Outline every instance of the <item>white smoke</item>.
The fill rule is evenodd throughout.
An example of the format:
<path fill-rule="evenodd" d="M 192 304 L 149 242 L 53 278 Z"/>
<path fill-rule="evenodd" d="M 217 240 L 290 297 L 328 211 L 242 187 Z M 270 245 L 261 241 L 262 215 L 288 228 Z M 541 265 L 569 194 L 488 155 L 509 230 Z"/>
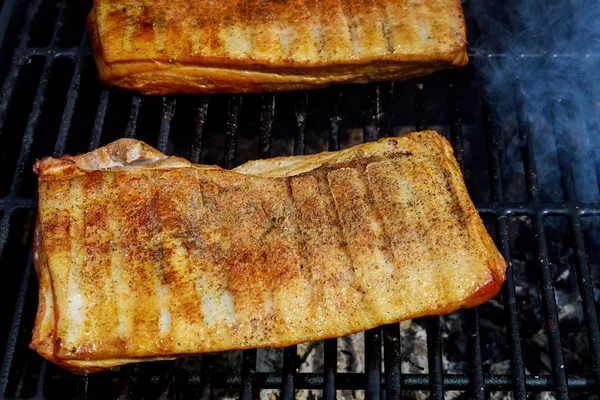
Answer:
<path fill-rule="evenodd" d="M 532 145 L 536 163 L 541 197 L 545 200 L 562 201 L 560 160 L 572 168 L 578 200 L 586 202 L 600 202 L 599 182 L 600 166 L 600 1 L 586 0 L 466 0 L 463 5 L 466 16 L 469 21 L 472 57 L 485 88 L 485 96 L 494 112 L 495 125 L 501 134 L 505 149 L 502 162 L 504 176 L 512 176 L 516 168 L 521 168 L 521 149 L 529 140 Z M 527 126 L 531 129 L 518 131 L 518 126 Z"/>

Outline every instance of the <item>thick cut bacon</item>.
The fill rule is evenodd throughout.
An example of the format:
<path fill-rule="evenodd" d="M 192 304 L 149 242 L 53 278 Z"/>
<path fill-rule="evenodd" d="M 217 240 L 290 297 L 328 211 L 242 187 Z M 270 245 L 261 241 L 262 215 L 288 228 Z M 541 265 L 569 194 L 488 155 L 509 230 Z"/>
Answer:
<path fill-rule="evenodd" d="M 318 88 L 336 83 L 363 82 L 378 80 L 406 79 L 427 74 L 440 69 L 467 64 L 465 21 L 459 0 L 158 0 L 95 0 L 88 21 L 94 54 L 100 77 L 105 83 L 151 94 L 182 93 L 253 92 Z"/>
<path fill-rule="evenodd" d="M 496 295 L 503 283 L 506 265 L 487 233 L 467 193 L 449 143 L 435 132 L 424 131 L 335 152 L 250 162 L 232 171 L 210 166 L 194 165 L 181 158 L 169 157 L 137 140 L 123 139 L 84 155 L 39 161 L 35 166 L 39 175 L 39 210 L 35 244 L 35 263 L 40 283 L 39 307 L 31 346 L 47 359 L 75 372 L 88 373 L 131 362 L 254 347 L 276 347 L 343 335 L 410 318 L 448 313 L 460 308 L 478 305 Z"/>

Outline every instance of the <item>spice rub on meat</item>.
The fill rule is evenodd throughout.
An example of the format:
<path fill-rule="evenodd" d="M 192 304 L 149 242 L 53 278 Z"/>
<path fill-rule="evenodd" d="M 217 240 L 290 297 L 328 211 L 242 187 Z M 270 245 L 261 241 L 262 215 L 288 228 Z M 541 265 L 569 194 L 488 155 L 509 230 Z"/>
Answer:
<path fill-rule="evenodd" d="M 94 0 L 94 5 L 88 19 L 91 40 L 100 78 L 108 85 L 119 86 L 148 94 L 233 92 L 243 93 L 320 88 L 332 84 L 407 79 L 425 75 L 440 69 L 465 65 L 468 61 L 465 23 L 460 0 L 219 0 Z"/>
<path fill-rule="evenodd" d="M 181 158 L 167 156 L 140 141 L 124 138 L 85 155 L 41 160 L 35 165 L 39 176 L 39 209 L 35 243 L 35 264 L 40 284 L 39 305 L 31 347 L 49 360 L 77 373 L 94 372 L 127 363 L 254 347 L 280 347 L 303 342 L 341 336 L 398 321 L 428 315 L 438 315 L 481 304 L 497 294 L 504 281 L 506 263 L 494 245 L 468 195 L 456 160 L 446 139 L 433 131 L 422 131 L 338 151 L 249 162 L 233 170 L 193 164 Z"/>

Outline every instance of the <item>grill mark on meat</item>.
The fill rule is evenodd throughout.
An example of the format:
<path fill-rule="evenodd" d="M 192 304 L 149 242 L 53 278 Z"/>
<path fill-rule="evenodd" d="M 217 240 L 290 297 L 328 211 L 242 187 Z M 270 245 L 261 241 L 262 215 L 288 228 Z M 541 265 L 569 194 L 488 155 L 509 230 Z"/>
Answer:
<path fill-rule="evenodd" d="M 165 26 L 166 22 L 165 20 L 165 16 L 163 12 L 159 12 L 155 19 L 155 46 L 156 50 L 160 52 L 164 52 L 165 48 Z"/>
<path fill-rule="evenodd" d="M 371 209 L 365 198 L 365 183 L 361 173 L 356 169 L 347 168 L 330 171 L 327 176 L 332 190 L 335 205 L 340 216 L 344 234 L 349 246 L 350 253 L 354 263 L 362 267 L 357 272 L 357 282 L 365 293 L 366 302 L 371 309 L 374 318 L 380 318 L 385 317 L 380 314 L 383 298 L 377 294 L 385 283 L 382 279 L 382 273 L 389 274 L 391 267 L 381 244 L 381 230 L 371 214 Z"/>
<path fill-rule="evenodd" d="M 388 53 L 395 53 L 392 30 L 390 26 L 389 14 L 387 13 L 386 8 L 387 0 L 375 0 L 374 4 L 378 12 L 377 19 L 382 22 L 380 26 L 382 33 L 386 49 Z"/>
<path fill-rule="evenodd" d="M 201 254 L 207 258 L 206 263 L 199 263 L 204 269 L 198 272 L 200 278 L 196 280 L 196 289 L 200 295 L 200 301 L 203 319 L 209 327 L 222 326 L 224 335 L 228 332 L 237 319 L 233 295 L 229 290 L 229 279 L 228 268 L 226 264 L 229 255 L 230 247 L 229 238 L 223 237 L 222 233 L 226 233 L 227 221 L 215 217 L 223 217 L 218 211 L 220 205 L 218 201 L 221 195 L 222 188 L 210 180 L 209 176 L 201 177 L 198 173 L 199 191 L 202 201 L 206 208 L 206 224 L 208 232 L 207 239 L 202 243 Z M 207 338 L 207 341 L 211 340 L 218 341 L 223 339 L 215 338 Z"/>
<path fill-rule="evenodd" d="M 318 59 L 319 55 L 315 37 L 312 35 L 311 22 L 312 18 L 317 17 L 310 11 L 310 3 L 299 2 L 295 7 L 295 17 L 291 24 L 292 30 L 289 52 L 284 55 L 286 60 L 300 61 L 303 62 Z"/>
<path fill-rule="evenodd" d="M 317 53 L 315 56 L 315 61 L 321 61 L 323 58 L 323 54 L 325 54 L 327 50 L 325 43 L 325 35 L 323 31 L 324 22 L 323 18 L 328 18 L 330 17 L 323 14 L 323 10 L 320 6 L 320 0 L 312 0 L 309 4 L 308 11 L 310 18 L 309 29 L 312 34 L 315 47 Z"/>
<path fill-rule="evenodd" d="M 344 235 L 343 228 L 338 210 L 335 205 L 335 201 L 332 190 L 325 171 L 320 171 L 315 174 L 318 181 L 320 193 L 328 203 L 326 206 L 326 210 L 331 213 L 333 218 L 330 221 L 331 228 L 335 233 L 336 240 L 346 257 L 348 263 L 348 267 L 351 277 L 348 282 L 349 286 L 351 287 L 364 297 L 364 291 L 361 287 L 356 285 L 356 274 L 354 262 L 348 249 L 348 243 Z"/>
<path fill-rule="evenodd" d="M 311 305 L 319 302 L 318 293 L 315 289 L 311 280 L 312 272 L 312 265 L 310 261 L 304 236 L 299 220 L 299 210 L 293 195 L 293 189 L 291 185 L 291 178 L 284 178 L 283 181 L 286 197 L 286 204 L 289 204 L 289 224 L 292 231 L 292 237 L 294 241 L 294 246 L 297 259 L 290 262 L 296 262 L 296 270 L 303 283 L 302 293 L 306 298 L 302 303 L 310 305 L 303 311 L 304 316 L 307 320 L 315 316 L 306 314 L 306 310 L 316 310 Z M 288 319 L 294 320 L 294 318 L 289 311 L 280 317 L 285 321 Z M 305 330 L 308 329 L 314 331 L 319 329 L 316 323 L 315 326 L 303 327 Z M 309 332 L 305 331 L 308 336 Z M 293 268 L 295 266 L 289 265 Z"/>
<path fill-rule="evenodd" d="M 40 201 L 45 201 L 48 207 L 39 214 L 42 225 L 43 244 L 52 243 L 45 250 L 45 256 L 39 258 L 47 260 L 45 266 L 48 270 L 48 280 L 52 286 L 52 299 L 54 316 L 53 329 L 55 334 L 51 346 L 55 350 L 50 352 L 52 356 L 63 353 L 62 338 L 68 328 L 66 320 L 69 316 L 66 311 L 60 311 L 58 304 L 68 308 L 68 278 L 71 267 L 72 241 L 70 240 L 71 218 L 69 211 L 70 203 L 63 200 L 69 197 L 72 186 L 72 181 L 62 181 L 48 182 L 46 188 L 40 191 Z"/>
<path fill-rule="evenodd" d="M 308 256 L 310 277 L 312 283 L 315 287 L 315 291 L 320 294 L 320 302 L 314 304 L 315 309 L 322 313 L 323 318 L 332 318 L 339 312 L 332 304 L 339 292 L 346 293 L 342 301 L 349 304 L 349 308 L 359 310 L 362 297 L 362 292 L 355 290 L 352 285 L 354 278 L 349 260 L 337 237 L 337 222 L 332 214 L 328 197 L 321 192 L 318 180 L 316 175 L 305 175 L 289 179 L 298 213 L 298 222 L 303 234 Z M 320 318 L 321 314 L 317 313 L 314 318 Z"/>
<path fill-rule="evenodd" d="M 156 184 L 155 204 L 157 217 L 162 228 L 153 238 L 158 255 L 155 262 L 159 270 L 158 275 L 159 280 L 157 290 L 160 307 L 159 329 L 163 335 L 162 340 L 162 346 L 171 346 L 176 342 L 170 331 L 180 332 L 189 329 L 196 329 L 199 322 L 198 310 L 200 305 L 198 299 L 195 295 L 193 261 L 188 250 L 194 244 L 189 241 L 195 236 L 191 227 L 191 210 L 181 210 L 179 201 L 187 202 L 188 198 L 191 194 L 189 190 L 190 184 L 189 180 L 190 170 L 182 174 L 169 170 L 157 171 L 157 177 L 153 180 Z M 174 329 L 176 324 L 178 329 Z"/>
<path fill-rule="evenodd" d="M 128 7 L 124 9 L 125 17 L 124 27 L 123 44 L 123 51 L 130 52 L 134 50 L 133 45 L 133 40 L 136 30 L 137 25 L 137 21 L 141 13 L 141 7 Z"/>
<path fill-rule="evenodd" d="M 83 198 L 84 194 L 81 188 L 81 178 L 78 177 L 72 180 L 71 188 L 70 215 L 69 234 L 71 242 L 71 256 L 67 284 L 68 311 L 70 318 L 63 336 L 63 340 L 66 346 L 66 354 L 76 354 L 77 348 L 71 348 L 71 343 L 77 343 L 85 339 L 85 333 L 89 331 L 89 320 L 86 316 L 86 308 L 87 304 L 80 287 L 80 276 L 85 259 L 85 250 L 83 244 L 84 229 L 83 212 Z"/>
<path fill-rule="evenodd" d="M 123 195 L 121 201 L 123 213 L 123 217 L 120 226 L 125 254 L 123 268 L 125 280 L 129 283 L 129 292 L 133 298 L 130 303 L 132 322 L 132 327 L 136 328 L 136 335 L 129 335 L 130 346 L 140 351 L 147 342 L 155 342 L 159 336 L 156 291 L 156 273 L 152 259 L 152 237 L 157 234 L 159 228 L 153 204 L 153 190 L 146 184 L 148 175 L 153 176 L 152 170 L 129 174 L 125 171 L 116 175 L 119 187 Z M 137 307 L 136 304 L 146 304 L 148 307 Z"/>
<path fill-rule="evenodd" d="M 125 257 L 123 253 L 123 249 L 122 240 L 119 227 L 119 223 L 123 217 L 122 209 L 121 190 L 115 190 L 115 201 L 108 202 L 107 214 L 111 216 L 108 220 L 108 227 L 111 237 L 109 244 L 110 247 L 109 252 L 110 275 L 114 284 L 115 296 L 111 299 L 115 304 L 117 309 L 118 321 L 116 331 L 120 340 L 126 340 L 132 329 L 131 312 L 131 300 L 130 293 L 127 286 L 127 280 L 121 268 L 125 262 Z M 116 178 L 114 173 L 106 173 L 105 176 L 107 186 L 112 187 L 118 186 Z"/>
<path fill-rule="evenodd" d="M 175 200 L 171 202 L 165 202 L 161 220 L 169 229 L 168 234 L 173 235 L 172 243 L 167 252 L 170 271 L 169 272 L 171 281 L 169 285 L 174 298 L 181 299 L 176 303 L 170 303 L 170 308 L 173 319 L 173 324 L 183 324 L 190 329 L 197 329 L 202 320 L 200 309 L 199 296 L 196 292 L 195 283 L 198 273 L 196 266 L 199 250 L 199 240 L 202 236 L 197 220 L 203 206 L 199 204 L 197 190 L 188 190 L 197 183 L 195 171 L 187 171 L 181 182 L 176 179 L 174 171 L 169 171 L 164 178 L 169 182 L 177 182 L 172 185 L 167 183 L 162 186 L 165 191 L 165 200 Z M 195 204 L 193 208 L 189 209 L 183 205 L 180 199 L 185 199 L 183 203 Z"/>
<path fill-rule="evenodd" d="M 248 28 L 234 25 L 230 25 L 222 28 L 219 33 L 221 41 L 224 43 L 225 50 L 229 57 L 241 58 L 248 57 L 254 49 L 254 39 L 253 30 Z"/>
<path fill-rule="evenodd" d="M 142 4 L 138 13 L 134 14 L 131 21 L 132 25 L 131 29 L 133 30 L 131 39 L 133 48 L 133 51 L 150 47 L 151 50 L 155 50 L 156 33 L 155 28 L 156 23 L 154 13 L 151 7 Z"/>
<path fill-rule="evenodd" d="M 390 219 L 382 211 L 378 204 L 380 200 L 375 195 L 371 186 L 372 184 L 366 172 L 368 167 L 368 164 L 361 173 L 361 177 L 364 183 L 366 197 L 366 201 L 371 217 L 377 220 L 377 224 L 380 228 L 380 232 L 378 236 L 381 251 L 386 259 L 392 261 L 393 265 L 397 265 L 398 261 L 394 253 L 390 239 L 389 233 L 386 229 L 386 224 Z M 391 317 L 390 309 L 393 309 L 393 302 L 392 293 L 390 293 L 390 287 L 392 283 L 398 281 L 394 268 L 389 266 L 381 272 L 387 274 L 386 282 L 387 286 L 387 295 L 383 300 L 389 303 L 382 307 L 386 320 Z"/>
<path fill-rule="evenodd" d="M 347 42 L 350 52 L 350 57 L 355 58 L 359 57 L 361 52 L 360 44 L 360 40 L 358 36 L 357 29 L 356 21 L 354 19 L 352 11 L 348 1 L 346 0 L 338 0 L 339 5 L 341 13 L 341 21 L 344 27 L 338 30 L 348 32 Z"/>
<path fill-rule="evenodd" d="M 435 134 L 413 134 L 404 139 L 389 139 L 342 153 L 337 161 L 328 154 L 314 161 L 314 169 L 288 178 L 284 176 L 299 165 L 281 160 L 279 172 L 272 170 L 274 178 L 261 178 L 260 165 L 255 176 L 242 175 L 216 168 L 196 167 L 175 158 L 164 160 L 159 164 L 127 168 L 121 159 L 127 148 L 139 148 L 135 141 L 119 141 L 102 154 L 108 154 L 109 162 L 93 153 L 85 159 L 102 161 L 99 167 L 85 161 L 85 170 L 67 169 L 72 160 L 51 160 L 40 168 L 40 226 L 45 246 L 35 262 L 40 263 L 48 256 L 58 316 L 51 321 L 70 319 L 65 289 L 73 257 L 71 234 L 74 182 L 82 177 L 87 198 L 77 199 L 86 203 L 84 245 L 92 244 L 97 237 L 109 242 L 110 259 L 103 265 L 115 286 L 112 296 L 108 286 L 91 285 L 83 278 L 79 281 L 92 304 L 99 288 L 116 309 L 128 304 L 132 322 L 124 339 L 118 332 L 123 319 L 109 322 L 118 328 L 104 334 L 98 326 L 77 335 L 78 343 L 69 342 L 58 333 L 66 327 L 37 329 L 31 345 L 43 355 L 70 369 L 103 368 L 141 358 L 218 351 L 247 346 L 281 346 L 335 335 L 339 336 L 401 319 L 451 311 L 460 306 L 477 304 L 498 291 L 503 267 L 461 184 L 458 167 L 452 163 L 450 145 Z M 94 229 L 97 212 L 105 213 L 108 220 L 107 232 Z M 95 262 L 86 252 L 80 276 L 93 273 Z M 107 162 L 123 165 L 121 170 L 92 172 Z M 230 261 L 248 269 L 247 273 L 229 273 Z M 453 207 L 462 207 L 464 227 L 456 222 Z M 248 291 L 259 292 L 260 303 L 248 296 Z M 48 341 L 57 351 L 44 351 L 43 341 Z M 193 320 L 195 314 L 198 322 L 178 325 L 178 319 Z M 64 359 L 76 347 L 75 361 Z M 191 306 L 206 313 L 186 314 Z M 162 293 L 156 283 L 167 285 L 169 293 Z M 92 362 L 82 352 L 94 350 Z M 84 336 L 94 335 L 93 349 Z M 94 180 L 95 174 L 107 177 L 101 183 Z M 163 298 L 171 303 L 166 310 L 160 303 Z M 121 260 L 112 246 L 121 247 Z M 107 253 L 99 246 L 96 257 Z M 127 303 L 121 303 L 118 294 L 122 292 Z M 113 318 L 105 314 L 88 318 Z M 168 334 L 173 340 L 158 342 Z M 271 285 L 253 284 L 262 279 Z M 482 294 L 481 288 L 490 288 L 490 293 Z M 254 310 L 255 316 L 250 315 L 242 309 Z M 89 314 L 96 312 L 90 303 Z M 392 264 L 392 273 L 384 272 Z M 204 293 L 209 299 L 199 301 Z M 344 280 L 355 280 L 350 286 Z M 119 278 L 112 272 L 119 269 Z"/>
<path fill-rule="evenodd" d="M 324 25 L 325 30 L 324 34 L 325 40 L 325 47 L 327 51 L 324 55 L 323 61 L 326 62 L 333 58 L 337 58 L 352 54 L 351 53 L 350 42 L 350 33 L 348 27 L 347 18 L 344 13 L 344 9 L 342 3 L 343 0 L 336 0 L 332 1 L 321 1 L 319 5 L 321 6 L 323 15 L 333 20 L 338 22 L 337 26 L 331 26 L 331 24 Z"/>
<path fill-rule="evenodd" d="M 162 239 L 165 235 L 165 227 L 164 222 L 160 215 L 162 208 L 161 201 L 160 174 L 164 171 L 153 170 L 148 174 L 143 177 L 145 182 L 156 182 L 156 184 L 151 185 L 152 189 L 150 192 L 150 203 L 148 212 L 149 222 L 156 227 L 154 234 L 149 237 L 150 274 L 153 279 L 154 291 L 154 306 L 152 310 L 154 325 L 150 328 L 156 334 L 155 339 L 160 350 L 164 351 L 168 351 L 171 340 L 167 334 L 170 329 L 171 315 L 168 308 L 171 301 L 171 292 L 169 286 L 172 275 L 169 270 L 169 263 L 166 256 L 166 247 L 168 244 Z"/>
<path fill-rule="evenodd" d="M 114 287 L 110 272 L 110 233 L 108 223 L 108 202 L 104 202 L 101 196 L 112 189 L 104 185 L 105 180 L 103 172 L 95 171 L 82 176 L 82 186 L 84 198 L 84 229 L 85 267 L 81 271 L 82 290 L 88 300 L 88 305 L 86 309 L 86 316 L 93 315 L 103 315 L 108 318 L 89 318 L 90 324 L 90 341 L 95 347 L 94 337 L 109 338 L 111 333 L 117 329 L 118 313 L 115 302 L 109 301 L 114 295 Z M 86 352 L 83 348 L 79 352 Z M 92 354 L 88 349 L 87 354 Z"/>
<path fill-rule="evenodd" d="M 296 240 L 296 247 L 299 258 L 298 261 L 301 270 L 307 269 L 307 271 L 303 271 L 303 274 L 307 274 L 312 266 L 309 257 L 306 242 L 299 219 L 299 211 L 293 193 L 293 189 L 291 185 L 291 179 L 289 178 L 284 179 L 286 189 L 286 193 L 291 205 L 290 214 L 290 222 L 295 225 L 295 233 L 294 237 Z"/>

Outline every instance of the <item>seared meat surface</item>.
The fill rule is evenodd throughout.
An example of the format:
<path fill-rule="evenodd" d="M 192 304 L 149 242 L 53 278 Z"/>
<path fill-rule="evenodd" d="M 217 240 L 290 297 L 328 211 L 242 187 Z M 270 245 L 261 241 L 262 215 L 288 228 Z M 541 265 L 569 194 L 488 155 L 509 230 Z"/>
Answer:
<path fill-rule="evenodd" d="M 40 283 L 39 306 L 31 346 L 47 359 L 78 373 L 94 372 L 130 362 L 257 347 L 275 347 L 345 335 L 384 324 L 427 315 L 438 315 L 483 303 L 498 293 L 504 280 L 506 264 L 493 243 L 470 199 L 449 143 L 435 132 L 426 131 L 358 146 L 343 151 L 249 162 L 231 171 L 212 166 L 195 165 L 176 157 L 169 157 L 139 141 L 126 138 L 84 155 L 39 161 L 35 166 L 39 176 L 39 210 L 35 244 L 35 263 Z"/>
<path fill-rule="evenodd" d="M 94 54 L 100 77 L 106 84 L 123 87 L 149 94 L 181 93 L 254 92 L 319 88 L 336 83 L 363 82 L 378 80 L 406 79 L 427 74 L 440 69 L 467 64 L 465 21 L 459 0 L 218 0 L 96 0 L 88 21 Z"/>

